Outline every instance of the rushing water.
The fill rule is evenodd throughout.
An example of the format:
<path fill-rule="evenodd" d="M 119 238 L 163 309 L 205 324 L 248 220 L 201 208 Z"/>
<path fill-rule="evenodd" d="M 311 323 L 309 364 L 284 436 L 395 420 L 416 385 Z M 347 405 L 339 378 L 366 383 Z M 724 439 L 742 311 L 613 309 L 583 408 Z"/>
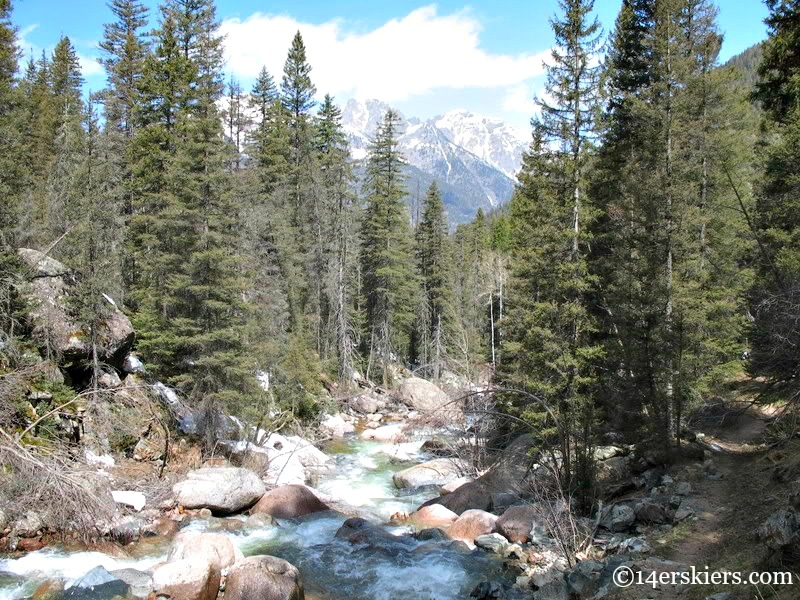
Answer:
<path fill-rule="evenodd" d="M 231 539 L 246 555 L 269 554 L 286 559 L 298 567 L 310 597 L 328 600 L 453 600 L 469 597 L 469 593 L 479 582 L 500 575 L 501 562 L 479 550 L 471 552 L 448 541 L 426 542 L 416 540 L 407 535 L 411 531 L 404 527 L 385 527 L 397 537 L 399 543 L 384 542 L 368 545 L 354 545 L 334 537 L 346 517 L 333 512 L 325 512 L 295 521 L 280 521 L 277 526 L 229 532 Z M 317 487 L 322 492 L 358 509 L 376 523 L 386 523 L 393 513 L 412 511 L 436 492 L 408 495 L 395 489 L 391 477 L 393 473 L 424 457 L 420 455 L 421 441 L 395 445 L 351 440 L 326 449 L 336 460 L 336 467 L 321 477 Z M 100 564 L 110 571 L 125 568 L 147 570 L 165 559 L 166 547 L 157 544 L 138 548 L 141 559 L 122 559 L 95 552 L 68 553 L 55 548 L 48 548 L 13 559 L 0 559 L 0 600 L 14 600 L 26 597 L 44 580 L 56 578 L 72 581 Z M 201 530 L 218 527 L 220 521 L 196 519 L 187 525 L 188 529 Z"/>

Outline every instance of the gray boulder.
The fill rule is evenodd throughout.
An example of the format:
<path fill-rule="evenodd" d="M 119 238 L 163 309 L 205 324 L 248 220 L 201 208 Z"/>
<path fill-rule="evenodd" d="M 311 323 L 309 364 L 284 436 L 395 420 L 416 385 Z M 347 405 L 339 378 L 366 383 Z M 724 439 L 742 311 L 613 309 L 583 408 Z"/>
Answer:
<path fill-rule="evenodd" d="M 266 488 L 256 473 L 246 469 L 230 467 L 220 468 L 203 468 L 188 472 L 186 480 L 173 485 L 173 490 L 179 504 L 189 509 L 202 508 L 208 508 L 218 514 L 230 514 L 242 511 L 256 503 L 266 492 Z"/>
<path fill-rule="evenodd" d="M 109 572 L 103 566 L 97 566 L 83 576 L 72 582 L 66 587 L 63 598 L 67 600 L 111 600 L 117 596 L 126 597 L 129 593 L 130 589 L 129 585 Z"/>
<path fill-rule="evenodd" d="M 505 550 L 509 545 L 509 541 L 499 533 L 491 533 L 477 536 L 474 541 L 475 545 L 479 548 L 493 552 L 493 553 L 502 555 Z"/>
<path fill-rule="evenodd" d="M 446 393 L 434 384 L 424 379 L 416 377 L 403 379 L 395 394 L 399 400 L 416 410 L 422 412 L 432 412 L 444 409 L 450 400 Z"/>
<path fill-rule="evenodd" d="M 372 414 L 378 412 L 378 400 L 371 393 L 367 392 L 354 397 L 350 400 L 349 405 L 355 411 L 364 414 Z"/>
<path fill-rule="evenodd" d="M 466 468 L 465 463 L 457 459 L 445 458 L 439 458 L 419 464 L 393 474 L 393 483 L 399 489 L 420 487 L 426 485 L 444 485 L 459 478 Z"/>
<path fill-rule="evenodd" d="M 69 297 L 75 294 L 76 278 L 65 265 L 37 250 L 23 248 L 18 250 L 19 257 L 27 267 L 29 276 L 27 284 L 22 287 L 22 294 L 28 308 L 25 318 L 32 329 L 33 338 L 43 350 L 48 348 L 55 351 L 67 363 L 77 363 L 92 358 L 92 350 L 87 326 L 74 317 L 69 306 Z M 100 299 L 109 307 L 109 315 L 98 324 L 97 335 L 100 361 L 120 368 L 136 337 L 130 321 L 119 309 L 109 295 L 103 294 Z"/>
<path fill-rule="evenodd" d="M 636 515 L 633 508 L 626 504 L 617 504 L 608 509 L 600 522 L 600 525 L 612 532 L 620 532 L 628 530 L 634 523 L 636 519 Z"/>
<path fill-rule="evenodd" d="M 305 600 L 304 591 L 298 569 L 288 562 L 282 559 L 266 555 L 247 557 L 235 564 L 229 571 L 226 579 L 225 596 L 226 600 Z"/>
<path fill-rule="evenodd" d="M 207 560 L 185 559 L 166 563 L 156 569 L 153 573 L 153 587 L 156 597 L 163 596 L 177 600 L 215 600 L 218 594 L 221 576 L 220 571 L 215 569 Z"/>
<path fill-rule="evenodd" d="M 152 577 L 149 573 L 130 568 L 126 568 L 113 571 L 110 574 L 128 585 L 130 589 L 130 595 L 137 598 L 147 598 L 149 594 L 153 591 Z"/>

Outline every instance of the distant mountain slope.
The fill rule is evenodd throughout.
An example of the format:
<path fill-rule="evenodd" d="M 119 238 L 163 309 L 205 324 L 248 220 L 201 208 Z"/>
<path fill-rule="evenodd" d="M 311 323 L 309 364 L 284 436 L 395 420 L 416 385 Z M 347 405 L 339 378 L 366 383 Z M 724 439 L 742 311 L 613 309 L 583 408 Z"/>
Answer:
<path fill-rule="evenodd" d="M 408 173 L 408 186 L 411 197 L 416 197 L 418 187 L 423 195 L 434 178 L 442 190 L 451 223 L 470 221 L 480 207 L 486 211 L 509 201 L 515 185 L 514 177 L 521 163 L 521 157 L 527 146 L 523 136 L 504 123 L 464 111 L 455 111 L 423 122 L 416 118 L 404 119 L 402 135 L 399 140 L 399 146 L 409 164 Z M 343 110 L 342 123 L 349 135 L 352 155 L 357 160 L 365 159 L 369 142 L 389 106 L 377 100 L 360 101 L 350 100 Z"/>

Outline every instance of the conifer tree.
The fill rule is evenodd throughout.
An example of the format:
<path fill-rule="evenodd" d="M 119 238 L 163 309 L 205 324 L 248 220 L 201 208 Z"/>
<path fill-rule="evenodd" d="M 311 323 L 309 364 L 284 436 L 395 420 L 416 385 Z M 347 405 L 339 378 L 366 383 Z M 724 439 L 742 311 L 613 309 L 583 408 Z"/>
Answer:
<path fill-rule="evenodd" d="M 184 391 L 206 414 L 206 441 L 212 442 L 212 417 L 223 405 L 236 410 L 248 385 L 248 366 L 242 355 L 242 327 L 245 321 L 235 239 L 239 214 L 230 197 L 230 183 L 225 174 L 225 147 L 221 117 L 216 103 L 222 98 L 222 40 L 215 34 L 218 25 L 212 1 L 171 0 L 163 8 L 155 58 L 148 60 L 142 83 L 145 102 L 140 117 L 147 126 L 138 131 L 133 142 L 140 161 L 134 173 L 145 195 L 137 215 L 137 251 L 148 256 L 134 294 L 137 302 L 136 322 L 140 332 L 139 346 L 158 374 Z"/>
<path fill-rule="evenodd" d="M 763 172 L 757 186 L 756 223 L 760 249 L 757 265 L 757 275 L 753 292 L 755 307 L 755 320 L 752 333 L 752 370 L 784 388 L 788 397 L 797 400 L 797 377 L 800 372 L 799 331 L 797 317 L 800 304 L 800 214 L 798 164 L 800 156 L 800 53 L 797 48 L 800 37 L 800 9 L 795 1 L 768 0 L 770 13 L 766 21 L 770 35 L 764 47 L 764 57 L 759 69 L 760 80 L 756 87 L 755 98 L 760 101 L 766 113 Z"/>
<path fill-rule="evenodd" d="M 388 367 L 395 357 L 403 356 L 409 346 L 414 314 L 414 296 L 416 284 L 412 263 L 412 250 L 409 217 L 403 199 L 406 195 L 404 176 L 402 169 L 404 162 L 398 148 L 400 120 L 398 113 L 390 109 L 386 113 L 370 145 L 367 162 L 365 183 L 366 205 L 362 229 L 361 265 L 365 303 L 365 344 L 369 356 L 367 377 L 376 366 L 382 368 L 384 383 L 388 383 Z"/>
<path fill-rule="evenodd" d="M 740 352 L 744 314 L 740 293 L 749 276 L 738 266 L 748 250 L 741 212 L 729 208 L 738 205 L 727 178 L 748 172 L 748 109 L 733 97 L 734 88 L 714 69 L 721 40 L 715 25 L 716 10 L 705 0 L 675 0 L 659 2 L 625 1 L 613 38 L 608 70 L 611 98 L 597 174 L 596 196 L 604 211 L 598 222 L 595 269 L 603 284 L 599 300 L 607 337 L 609 393 L 618 396 L 619 427 L 654 437 L 665 448 L 675 443 L 686 403 L 696 399 L 710 380 Z M 743 133 L 725 139 L 713 122 L 727 122 Z"/>
<path fill-rule="evenodd" d="M 599 46 L 599 22 L 590 16 L 593 0 L 562 0 L 561 16 L 551 21 L 556 39 L 551 65 L 547 65 L 547 101 L 537 100 L 541 115 L 533 120 L 533 141 L 520 174 L 521 185 L 511 202 L 512 282 L 500 377 L 508 386 L 541 396 L 558 421 L 547 421 L 539 403 L 515 399 L 520 415 L 541 429 L 544 443 L 557 446 L 562 454 L 561 483 L 566 491 L 579 493 L 582 501 L 589 502 L 592 479 L 592 425 L 594 418 L 594 383 L 601 349 L 593 340 L 595 325 L 587 301 L 594 284 L 588 268 L 589 230 L 595 211 L 586 199 L 588 162 L 595 131 L 595 119 L 599 98 L 599 69 L 593 65 Z"/>
<path fill-rule="evenodd" d="M 337 362 L 337 371 L 342 381 L 350 381 L 355 373 L 354 361 L 355 331 L 353 298 L 355 293 L 355 272 L 357 260 L 357 202 L 351 188 L 354 176 L 350 162 L 347 139 L 341 124 L 341 112 L 330 95 L 326 95 L 318 113 L 315 141 L 322 178 L 325 207 L 324 213 L 329 216 L 322 234 L 330 242 L 319 248 L 324 254 L 319 258 L 324 261 L 325 313 L 324 329 L 326 337 L 331 339 Z"/>
<path fill-rule="evenodd" d="M 448 236 L 448 227 L 443 200 L 437 185 L 433 182 L 427 192 L 422 211 L 422 218 L 416 230 L 416 254 L 417 270 L 420 280 L 420 306 L 417 338 L 419 346 L 418 357 L 426 372 L 438 379 L 447 356 L 449 341 L 452 336 L 454 315 L 453 310 L 450 242 Z"/>

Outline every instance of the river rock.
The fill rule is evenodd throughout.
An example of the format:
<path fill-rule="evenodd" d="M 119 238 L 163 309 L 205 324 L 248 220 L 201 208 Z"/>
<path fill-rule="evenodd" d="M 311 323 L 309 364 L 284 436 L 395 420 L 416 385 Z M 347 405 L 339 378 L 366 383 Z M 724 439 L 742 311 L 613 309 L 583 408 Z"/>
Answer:
<path fill-rule="evenodd" d="M 226 579 L 225 600 L 305 600 L 304 592 L 298 569 L 288 562 L 282 559 L 266 555 L 259 555 L 246 558 L 239 562 L 230 569 Z"/>
<path fill-rule="evenodd" d="M 304 485 L 292 484 L 275 488 L 266 493 L 251 510 L 251 514 L 266 513 L 276 518 L 285 519 L 297 518 L 314 513 L 329 510 L 328 506 L 321 501 L 315 494 Z"/>
<path fill-rule="evenodd" d="M 446 393 L 434 384 L 424 379 L 416 377 L 411 377 L 402 380 L 396 392 L 397 398 L 412 408 L 421 412 L 430 412 L 442 410 L 449 404 L 450 400 Z"/>
<path fill-rule="evenodd" d="M 458 478 L 443 485 L 440 490 L 440 495 L 443 495 L 451 493 L 455 491 L 463 485 L 472 482 L 473 480 L 471 477 L 463 476 Z"/>
<path fill-rule="evenodd" d="M 129 592 L 128 584 L 111 574 L 103 566 L 97 566 L 81 577 L 66 586 L 63 598 L 67 600 L 110 600 L 116 596 L 127 596 Z"/>
<path fill-rule="evenodd" d="M 177 498 L 178 503 L 189 509 L 206 507 L 217 513 L 224 514 L 236 513 L 251 506 L 263 496 L 266 489 L 260 478 L 252 470 L 231 467 L 221 468 L 198 469 L 188 472 L 186 480 L 173 485 L 173 491 Z"/>
<path fill-rule="evenodd" d="M 475 509 L 488 511 L 492 509 L 492 496 L 488 487 L 479 480 L 460 485 L 457 489 L 450 493 L 430 500 L 421 505 L 424 507 L 434 504 L 439 504 L 449 509 L 459 515 L 470 509 Z"/>
<path fill-rule="evenodd" d="M 489 533 L 491 534 L 480 535 L 475 538 L 474 542 L 477 547 L 483 549 L 502 555 L 509 544 L 509 541 L 502 535 L 498 533 Z"/>
<path fill-rule="evenodd" d="M 277 486 L 289 484 L 304 484 L 310 482 L 313 478 L 314 474 L 327 467 L 332 463 L 332 459 L 319 449 L 310 441 L 298 436 L 285 436 L 272 432 L 260 447 L 253 447 L 253 451 L 265 453 L 269 461 L 269 467 L 265 481 L 270 485 Z"/>
<path fill-rule="evenodd" d="M 633 508 L 626 504 L 617 504 L 608 509 L 600 522 L 600 525 L 612 532 L 620 532 L 628 530 L 634 523 L 636 519 L 636 515 Z"/>
<path fill-rule="evenodd" d="M 473 544 L 476 537 L 494 532 L 498 518 L 497 516 L 482 510 L 467 510 L 451 525 L 447 532 L 450 538 Z"/>
<path fill-rule="evenodd" d="M 374 441 L 386 443 L 397 443 L 401 441 L 405 438 L 402 425 L 394 424 L 392 425 L 386 425 L 371 429 L 367 429 L 362 432 L 360 436 L 362 440 Z"/>
<path fill-rule="evenodd" d="M 219 570 L 215 569 L 208 561 L 195 559 L 184 559 L 173 562 L 169 562 L 157 568 L 153 573 L 153 588 L 156 595 L 164 595 L 175 600 L 215 600 L 218 594 L 221 575 Z"/>
<path fill-rule="evenodd" d="M 130 568 L 111 571 L 111 575 L 126 583 L 130 588 L 130 594 L 137 598 L 146 598 L 153 590 L 152 579 L 152 575 L 149 573 Z"/>
<path fill-rule="evenodd" d="M 355 432 L 353 424 L 345 421 L 341 414 L 327 415 L 320 423 L 320 430 L 327 435 L 334 438 L 343 438 L 346 434 Z"/>
<path fill-rule="evenodd" d="M 466 468 L 466 464 L 458 459 L 440 458 L 418 464 L 398 472 L 393 475 L 394 486 L 401 489 L 420 487 L 426 485 L 443 485 L 458 478 Z"/>
<path fill-rule="evenodd" d="M 420 529 L 443 527 L 449 526 L 458 519 L 458 515 L 441 505 L 437 504 L 424 506 L 410 515 L 412 522 Z"/>
<path fill-rule="evenodd" d="M 219 571 L 232 565 L 243 557 L 241 553 L 232 543 L 229 537 L 222 533 L 214 533 L 187 531 L 176 535 L 167 558 L 168 562 L 187 560 L 207 561 L 215 570 Z"/>
<path fill-rule="evenodd" d="M 346 520 L 338 530 L 335 535 L 336 538 L 345 540 L 352 544 L 366 544 L 370 546 L 382 547 L 411 544 L 413 540 L 405 536 L 395 536 L 382 527 L 373 524 L 362 518 L 354 517 Z"/>
<path fill-rule="evenodd" d="M 431 439 L 424 442 L 420 448 L 421 452 L 427 453 L 442 458 L 447 458 L 455 456 L 452 446 L 443 441 L 436 439 Z"/>
<path fill-rule="evenodd" d="M 497 531 L 510 541 L 520 543 L 524 543 L 530 541 L 531 532 L 537 522 L 540 518 L 534 506 L 526 504 L 509 507 L 497 520 L 496 525 Z"/>
<path fill-rule="evenodd" d="M 12 531 L 14 535 L 24 538 L 32 538 L 39 535 L 44 526 L 43 522 L 39 514 L 34 511 L 29 511 L 26 512 L 25 516 L 15 521 L 12 525 Z"/>
<path fill-rule="evenodd" d="M 352 409 L 357 412 L 366 415 L 376 413 L 378 410 L 378 399 L 371 393 L 367 392 L 354 397 L 349 402 L 349 404 Z"/>
<path fill-rule="evenodd" d="M 49 580 L 39 585 L 30 597 L 30 600 L 63 600 L 64 592 L 64 583 L 60 580 Z"/>
<path fill-rule="evenodd" d="M 1 508 L 0 509 L 0 535 L 5 530 L 8 525 L 8 518 L 5 511 Z"/>
<path fill-rule="evenodd" d="M 92 349 L 87 326 L 73 318 L 69 298 L 75 294 L 76 278 L 62 263 L 37 250 L 23 248 L 18 250 L 19 257 L 27 267 L 30 277 L 28 283 L 20 288 L 27 310 L 25 318 L 32 330 L 32 338 L 43 348 L 52 348 L 65 362 L 72 363 L 92 359 Z M 97 332 L 99 360 L 119 368 L 134 340 L 135 334 L 130 321 L 106 293 L 99 299 L 109 310 L 108 315 L 98 323 Z"/>

